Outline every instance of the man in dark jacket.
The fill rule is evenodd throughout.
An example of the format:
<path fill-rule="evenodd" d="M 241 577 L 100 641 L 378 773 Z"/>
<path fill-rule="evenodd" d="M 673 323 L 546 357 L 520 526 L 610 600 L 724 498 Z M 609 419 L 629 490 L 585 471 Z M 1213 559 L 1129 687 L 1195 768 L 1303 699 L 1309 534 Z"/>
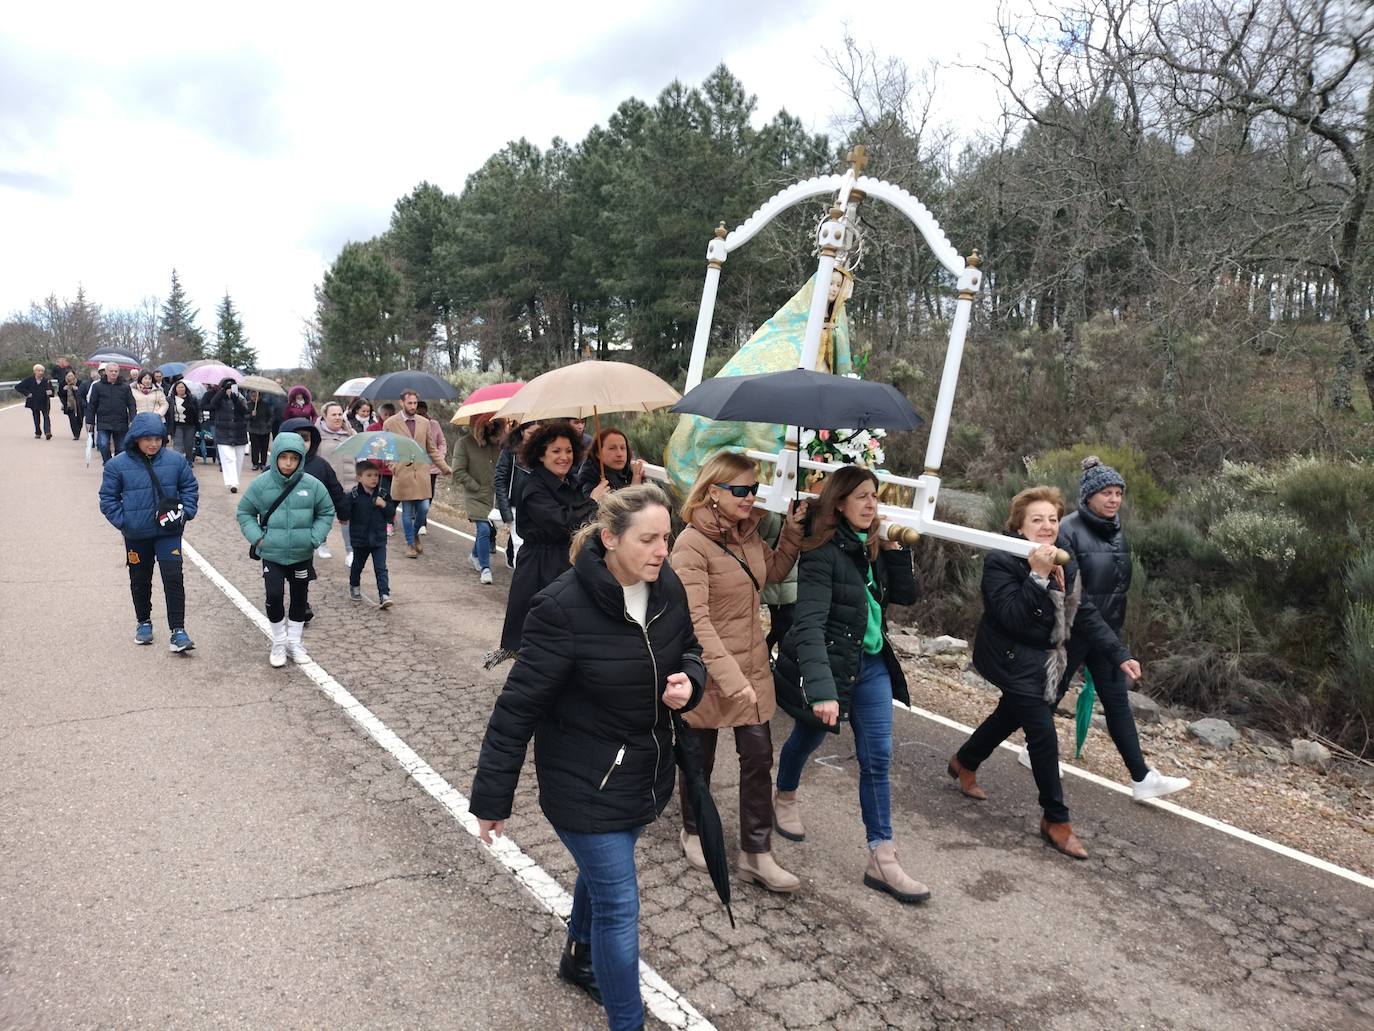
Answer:
<path fill-rule="evenodd" d="M 107 463 L 111 460 L 113 450 L 118 448 L 130 426 L 136 413 L 136 407 L 130 386 L 120 379 L 120 370 L 116 363 L 107 363 L 104 370 L 104 379 L 96 381 L 91 389 L 86 410 L 87 428 L 96 432 L 96 445 L 102 456 L 102 462 Z"/>
<path fill-rule="evenodd" d="M 53 380 L 47 376 L 45 368 L 42 364 L 34 364 L 31 375 L 20 381 L 15 388 L 18 393 L 25 397 L 25 406 L 31 410 L 34 427 L 34 435 L 36 439 L 52 439 L 51 429 L 50 410 L 52 398 L 56 396 L 56 387 Z"/>
<path fill-rule="evenodd" d="M 1060 524 L 1058 546 L 1071 554 L 1077 563 L 1084 597 L 1096 607 L 1106 625 L 1120 640 L 1132 572 L 1131 552 L 1121 528 L 1120 515 L 1126 484 L 1121 474 L 1094 455 L 1084 459 L 1078 509 Z M 1143 756 L 1133 714 L 1130 707 L 1126 679 L 1110 650 L 1094 646 L 1089 636 L 1072 636 L 1068 642 L 1066 667 L 1058 688 L 1061 698 L 1085 663 L 1104 709 L 1108 732 L 1129 771 L 1135 800 L 1144 800 L 1174 793 L 1191 785 L 1186 778 L 1168 777 L 1149 767 Z"/>
<path fill-rule="evenodd" d="M 195 647 L 184 629 L 185 598 L 182 574 L 182 535 L 186 523 L 197 514 L 198 483 L 185 458 L 166 446 L 166 429 L 163 419 L 151 412 L 137 414 L 123 442 L 124 451 L 105 464 L 99 496 L 102 514 L 123 536 L 131 591 L 137 622 L 135 643 L 148 646 L 154 641 L 151 614 L 153 565 L 159 566 L 166 602 L 168 625 L 171 630 L 170 651 L 183 652 Z"/>

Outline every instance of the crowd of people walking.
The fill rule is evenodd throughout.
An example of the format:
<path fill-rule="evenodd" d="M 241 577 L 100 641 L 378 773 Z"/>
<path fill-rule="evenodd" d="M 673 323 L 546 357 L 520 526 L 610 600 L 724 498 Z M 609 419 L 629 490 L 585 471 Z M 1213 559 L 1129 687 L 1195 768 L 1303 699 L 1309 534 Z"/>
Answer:
<path fill-rule="evenodd" d="M 48 408 L 56 399 L 77 436 L 84 424 L 104 458 L 99 508 L 122 538 L 140 646 L 152 643 L 152 571 L 160 570 L 172 651 L 189 651 L 180 543 L 201 502 L 194 462 L 196 431 L 209 422 L 226 490 L 237 493 L 246 448 L 257 473 L 236 503 L 237 524 L 262 575 L 272 666 L 310 662 L 304 641 L 316 560 L 332 558 L 327 539 L 339 524 L 352 601 L 361 601 L 361 576 L 371 562 L 381 609 L 392 607 L 387 547 L 398 512 L 408 559 L 420 559 L 438 476 L 453 476 L 475 534 L 467 562 L 486 587 L 503 524 L 513 573 L 499 645 L 485 657 L 488 670 L 515 659 L 485 731 L 469 802 L 485 842 L 504 832 L 531 740 L 541 808 L 578 867 L 560 976 L 604 1005 L 612 1029 L 641 1027 L 635 843 L 692 774 L 711 781 L 721 730 L 731 731 L 739 761 L 737 878 L 784 896 L 802 890 L 804 873 L 774 847 L 807 840 L 805 775 L 814 751 L 848 724 L 857 757 L 858 814 L 868 852 L 859 882 L 901 903 L 925 903 L 933 891 L 909 872 L 912 850 L 899 857 L 892 815 L 893 701 L 910 704 L 906 679 L 889 637 L 888 608 L 915 603 L 918 591 L 910 550 L 880 534 L 877 475 L 856 465 L 826 475 L 818 496 L 781 514 L 758 509 L 758 466 L 743 455 L 724 450 L 706 459 L 679 510 L 645 474 L 624 430 L 606 426 L 593 439 L 578 420 L 508 423 L 479 415 L 450 450 L 414 390 L 374 411 L 370 401 L 316 403 L 304 386 L 291 389 L 279 419 L 270 401 L 225 379 L 198 401 L 183 381 L 159 384 L 147 373 L 126 382 L 112 365 L 83 387 L 70 367 L 53 376 L 39 365 L 20 385 L 38 439 L 52 439 Z M 1046 842 L 1073 859 L 1089 857 L 1064 801 L 1054 711 L 1081 667 L 1090 670 L 1137 800 L 1159 797 L 1189 786 L 1148 766 L 1125 694 L 1142 669 L 1121 638 L 1132 562 L 1119 515 L 1127 484 L 1116 471 L 1093 458 L 1084 464 L 1076 513 L 1067 516 L 1059 490 L 1035 485 L 1013 498 L 1005 532 L 1034 546 L 1027 559 L 1002 550 L 986 554 L 973 665 L 1002 694 L 996 707 L 948 761 L 947 772 L 968 800 L 988 798 L 976 774 L 993 750 L 1017 729 L 1024 731 Z M 428 461 L 381 462 L 344 457 L 349 437 L 378 428 L 415 442 Z M 678 841 L 686 865 L 709 869 L 697 808 L 683 804 Z M 792 721 L 776 755 L 771 730 L 779 707 Z"/>

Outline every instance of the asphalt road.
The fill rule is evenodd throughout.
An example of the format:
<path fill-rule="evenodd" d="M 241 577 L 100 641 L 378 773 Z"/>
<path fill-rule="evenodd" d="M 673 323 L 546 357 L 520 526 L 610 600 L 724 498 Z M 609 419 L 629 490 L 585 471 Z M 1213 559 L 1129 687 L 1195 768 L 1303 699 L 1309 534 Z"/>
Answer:
<path fill-rule="evenodd" d="M 185 570 L 193 653 L 169 655 L 159 587 L 155 589 L 156 647 L 136 647 L 121 546 L 96 507 L 99 459 L 87 470 L 72 440 L 33 441 L 23 409 L 0 411 L 0 536 L 8 545 L 0 580 L 10 601 L 0 693 L 0 1028 L 142 1027 L 575 1028 L 604 1026 L 598 1009 L 552 977 L 564 931 L 556 919 L 300 670 L 268 667 L 266 637 L 195 565 Z M 818 755 L 802 783 L 807 842 L 776 842 L 777 857 L 805 881 L 793 898 L 737 884 L 733 932 L 703 876 L 679 857 L 676 802 L 640 844 L 643 958 L 717 1028 L 1374 1028 L 1374 892 L 1078 780 L 1065 787 L 1092 860 L 1073 864 L 1040 843 L 1030 777 L 1005 753 L 989 761 L 981 778 L 993 798 L 982 806 L 961 798 L 942 772 L 960 734 L 901 711 L 895 713 L 894 818 L 902 860 L 935 891 L 930 904 L 909 909 L 865 888 L 852 739 L 846 734 Z M 470 785 L 478 744 L 502 677 L 479 664 L 498 636 L 508 574 L 483 588 L 465 560 L 469 542 L 435 528 L 419 561 L 392 550 L 393 611 L 348 602 L 342 558 L 321 562 L 307 644 L 315 660 L 460 793 Z M 262 587 L 231 517 L 234 503 L 213 466 L 197 465 L 203 506 L 186 539 L 258 608 Z M 508 834 L 568 891 L 573 864 L 539 813 L 528 766 Z M 730 835 L 736 827 L 733 765 L 723 742 L 716 794 Z"/>

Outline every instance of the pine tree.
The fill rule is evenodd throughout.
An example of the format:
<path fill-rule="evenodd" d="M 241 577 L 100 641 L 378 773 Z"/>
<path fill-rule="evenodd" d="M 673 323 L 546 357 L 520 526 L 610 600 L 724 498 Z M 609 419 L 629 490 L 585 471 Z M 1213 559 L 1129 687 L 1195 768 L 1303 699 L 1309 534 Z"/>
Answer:
<path fill-rule="evenodd" d="M 244 372 L 256 372 L 257 351 L 247 345 L 241 318 L 235 307 L 227 290 L 217 309 L 216 346 L 213 357 L 219 362 Z"/>
<path fill-rule="evenodd" d="M 158 324 L 159 352 L 162 360 L 178 360 L 189 361 L 205 357 L 205 340 L 203 334 L 196 324 L 198 310 L 192 310 L 174 267 L 172 271 L 170 293 L 161 310 Z"/>

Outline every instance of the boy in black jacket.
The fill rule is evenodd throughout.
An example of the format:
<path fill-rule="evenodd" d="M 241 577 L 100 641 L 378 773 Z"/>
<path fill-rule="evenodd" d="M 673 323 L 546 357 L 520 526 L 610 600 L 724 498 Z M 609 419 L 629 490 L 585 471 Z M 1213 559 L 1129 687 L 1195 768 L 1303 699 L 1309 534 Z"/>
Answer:
<path fill-rule="evenodd" d="M 339 521 L 346 521 L 353 557 L 349 572 L 350 598 L 355 601 L 361 600 L 361 574 L 370 556 L 373 562 L 379 599 L 379 608 L 384 610 L 392 607 L 386 558 L 387 530 L 395 518 L 396 504 L 379 485 L 381 476 L 379 465 L 364 459 L 356 464 L 357 485 L 345 496 L 344 504 L 338 511 Z"/>

